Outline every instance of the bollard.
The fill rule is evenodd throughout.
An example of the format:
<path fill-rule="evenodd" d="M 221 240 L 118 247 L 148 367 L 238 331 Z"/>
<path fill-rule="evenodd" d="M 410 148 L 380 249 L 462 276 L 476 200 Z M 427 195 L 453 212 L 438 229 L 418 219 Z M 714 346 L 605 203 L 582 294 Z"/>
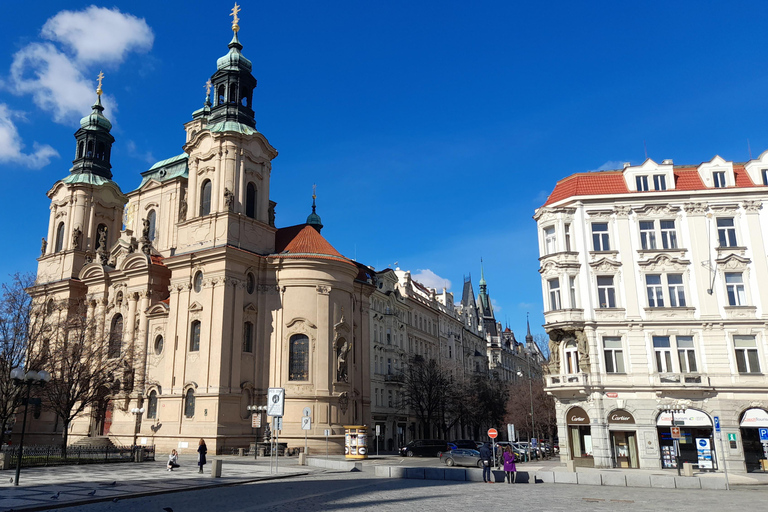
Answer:
<path fill-rule="evenodd" d="M 10 467 L 10 453 L 8 452 L 0 452 L 0 470 L 8 470 Z"/>
<path fill-rule="evenodd" d="M 575 462 L 572 460 L 568 460 L 566 463 L 567 470 L 570 472 L 576 472 Z"/>
<path fill-rule="evenodd" d="M 211 472 L 211 476 L 214 478 L 220 478 L 222 473 L 222 463 L 223 461 L 219 459 L 213 459 L 212 462 Z"/>
<path fill-rule="evenodd" d="M 136 451 L 136 457 L 135 462 L 144 462 L 145 460 L 145 450 L 143 447 L 139 447 Z"/>
<path fill-rule="evenodd" d="M 243 448 L 238 448 L 238 456 L 243 457 L 241 456 L 245 456 L 245 449 Z"/>
<path fill-rule="evenodd" d="M 685 462 L 687 463 L 683 463 L 683 476 L 690 477 L 694 476 L 693 475 L 693 463 L 689 463 Z"/>
<path fill-rule="evenodd" d="M 298 461 L 299 465 L 303 466 L 306 465 L 306 459 L 307 455 L 304 453 L 299 453 Z"/>

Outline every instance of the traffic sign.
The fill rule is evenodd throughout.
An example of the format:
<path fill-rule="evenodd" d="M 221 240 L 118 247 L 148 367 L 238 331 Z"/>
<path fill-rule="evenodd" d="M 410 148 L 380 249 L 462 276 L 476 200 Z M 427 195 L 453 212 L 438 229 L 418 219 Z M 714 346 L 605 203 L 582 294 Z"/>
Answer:
<path fill-rule="evenodd" d="M 259 412 L 254 412 L 252 415 L 252 428 L 260 428 L 261 426 L 261 413 Z"/>
<path fill-rule="evenodd" d="M 268 390 L 267 411 L 267 415 L 275 417 L 284 415 L 284 410 L 285 388 L 269 388 Z"/>
<path fill-rule="evenodd" d="M 680 428 L 678 427 L 671 427 L 671 435 L 673 439 L 680 439 L 681 437 Z"/>
<path fill-rule="evenodd" d="M 311 417 L 311 408 L 308 406 L 303 409 L 303 416 L 306 417 Z"/>
<path fill-rule="evenodd" d="M 734 433 L 730 433 L 729 432 L 728 437 L 729 442 L 736 442 L 736 434 Z"/>
<path fill-rule="evenodd" d="M 311 428 L 311 418 L 308 416 L 303 416 L 301 419 L 301 426 L 302 430 L 310 430 Z"/>
<path fill-rule="evenodd" d="M 760 440 L 763 441 L 768 441 L 768 428 L 759 428 L 759 432 Z"/>
<path fill-rule="evenodd" d="M 714 420 L 715 430 L 716 432 L 720 432 L 721 431 L 720 424 L 719 416 L 714 416 Z"/>
<path fill-rule="evenodd" d="M 324 432 L 324 434 L 327 438 L 330 434 L 330 429 L 325 429 Z"/>
<path fill-rule="evenodd" d="M 277 431 L 281 431 L 283 427 L 283 420 L 282 416 L 276 416 L 274 419 L 275 430 Z"/>
<path fill-rule="evenodd" d="M 494 428 L 490 428 L 487 433 L 488 437 L 492 439 L 495 439 L 498 435 L 498 431 Z"/>

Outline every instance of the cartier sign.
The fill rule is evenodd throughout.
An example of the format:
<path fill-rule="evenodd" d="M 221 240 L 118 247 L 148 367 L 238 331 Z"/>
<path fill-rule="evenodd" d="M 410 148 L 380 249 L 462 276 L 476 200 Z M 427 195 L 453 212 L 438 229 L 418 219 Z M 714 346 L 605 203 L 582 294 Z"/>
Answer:
<path fill-rule="evenodd" d="M 617 409 L 609 414 L 608 421 L 609 423 L 628 424 L 634 424 L 635 422 L 632 414 L 622 409 Z"/>
<path fill-rule="evenodd" d="M 567 412 L 566 420 L 567 424 L 572 425 L 579 425 L 583 424 L 588 425 L 590 422 L 589 416 L 587 414 L 582 408 L 578 407 L 574 407 Z"/>

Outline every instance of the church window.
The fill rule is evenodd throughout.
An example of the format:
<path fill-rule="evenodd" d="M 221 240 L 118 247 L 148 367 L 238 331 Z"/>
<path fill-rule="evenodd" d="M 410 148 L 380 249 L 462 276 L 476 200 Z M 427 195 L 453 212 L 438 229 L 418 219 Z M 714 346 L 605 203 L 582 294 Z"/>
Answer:
<path fill-rule="evenodd" d="M 155 354 L 158 355 L 162 354 L 164 342 L 163 337 L 162 335 L 158 335 L 155 339 L 154 348 Z"/>
<path fill-rule="evenodd" d="M 148 239 L 153 242 L 155 238 L 156 224 L 156 213 L 154 209 L 148 212 L 147 219 L 149 224 L 149 228 Z"/>
<path fill-rule="evenodd" d="M 122 307 L 123 299 L 123 294 L 122 292 L 118 292 L 116 296 L 116 306 L 118 309 Z"/>
<path fill-rule="evenodd" d="M 113 317 L 109 336 L 108 349 L 108 359 L 120 357 L 123 334 L 123 318 L 121 314 L 118 314 Z"/>
<path fill-rule="evenodd" d="M 199 351 L 200 345 L 201 326 L 201 322 L 197 320 L 192 322 L 190 332 L 190 338 L 189 351 Z"/>
<path fill-rule="evenodd" d="M 105 154 L 105 145 L 103 142 L 99 142 L 97 146 L 96 157 L 97 158 L 101 160 L 104 160 Z"/>
<path fill-rule="evenodd" d="M 254 274 L 249 272 L 246 277 L 246 290 L 248 294 L 252 294 L 254 292 L 255 288 L 255 278 Z"/>
<path fill-rule="evenodd" d="M 243 352 L 249 353 L 253 352 L 253 336 L 254 326 L 252 322 L 245 322 L 244 326 L 243 343 Z"/>
<path fill-rule="evenodd" d="M 202 185 L 201 189 L 200 200 L 200 216 L 205 216 L 210 214 L 211 208 L 211 193 L 212 185 L 210 180 L 205 180 Z"/>
<path fill-rule="evenodd" d="M 248 183 L 247 187 L 246 196 L 246 216 L 250 218 L 256 218 L 256 186 L 252 183 Z"/>
<path fill-rule="evenodd" d="M 65 230 L 65 226 L 63 222 L 60 222 L 57 229 L 56 235 L 55 248 L 54 252 L 57 253 L 62 251 L 63 249 Z"/>
<path fill-rule="evenodd" d="M 289 380 L 294 381 L 308 381 L 308 369 L 309 359 L 308 355 L 309 341 L 307 335 L 297 334 L 290 337 L 289 346 Z"/>
<path fill-rule="evenodd" d="M 225 86 L 221 84 L 218 88 L 217 101 L 217 105 L 221 105 L 221 104 L 225 103 Z"/>
<path fill-rule="evenodd" d="M 202 271 L 198 271 L 195 275 L 193 281 L 193 288 L 196 293 L 198 293 L 201 291 L 203 282 L 203 275 Z"/>
<path fill-rule="evenodd" d="M 152 390 L 149 395 L 148 399 L 147 414 L 147 419 L 153 419 L 157 418 L 157 391 Z"/>
<path fill-rule="evenodd" d="M 184 407 L 184 411 L 185 417 L 190 418 L 194 417 L 195 411 L 195 397 L 193 389 L 188 389 L 185 395 Z"/>
<path fill-rule="evenodd" d="M 237 85 L 235 84 L 231 84 L 229 90 L 229 98 L 228 98 L 230 103 L 237 103 Z"/>
<path fill-rule="evenodd" d="M 82 158 L 84 153 L 84 148 L 85 144 L 84 141 L 80 141 L 78 145 L 78 146 L 77 158 Z"/>
<path fill-rule="evenodd" d="M 243 94 L 241 97 L 241 105 L 247 107 L 248 105 L 248 97 Z M 245 92 L 246 91 L 242 91 L 241 94 Z"/>
<path fill-rule="evenodd" d="M 86 156 L 89 158 L 93 157 L 94 149 L 94 142 L 92 141 L 88 141 L 87 146 L 87 151 Z"/>

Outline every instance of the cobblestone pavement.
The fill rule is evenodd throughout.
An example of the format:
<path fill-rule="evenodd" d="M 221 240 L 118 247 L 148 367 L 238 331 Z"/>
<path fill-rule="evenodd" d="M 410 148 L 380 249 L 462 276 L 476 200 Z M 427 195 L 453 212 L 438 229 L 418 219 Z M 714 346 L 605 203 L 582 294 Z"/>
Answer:
<path fill-rule="evenodd" d="M 597 487 L 559 484 L 515 485 L 375 478 L 370 472 L 355 473 L 320 471 L 308 475 L 230 487 L 208 489 L 67 508 L 68 511 L 98 512 L 107 511 L 113 512 L 162 511 L 169 507 L 175 512 L 217 511 L 225 512 L 268 511 L 282 512 L 355 511 L 417 511 L 421 512 L 449 510 L 494 511 L 520 510 L 531 511 L 582 511 L 639 512 L 669 510 L 684 512 L 737 509 L 762 510 L 768 498 L 768 490 L 764 487 L 744 487 L 729 491 L 679 490 Z"/>

